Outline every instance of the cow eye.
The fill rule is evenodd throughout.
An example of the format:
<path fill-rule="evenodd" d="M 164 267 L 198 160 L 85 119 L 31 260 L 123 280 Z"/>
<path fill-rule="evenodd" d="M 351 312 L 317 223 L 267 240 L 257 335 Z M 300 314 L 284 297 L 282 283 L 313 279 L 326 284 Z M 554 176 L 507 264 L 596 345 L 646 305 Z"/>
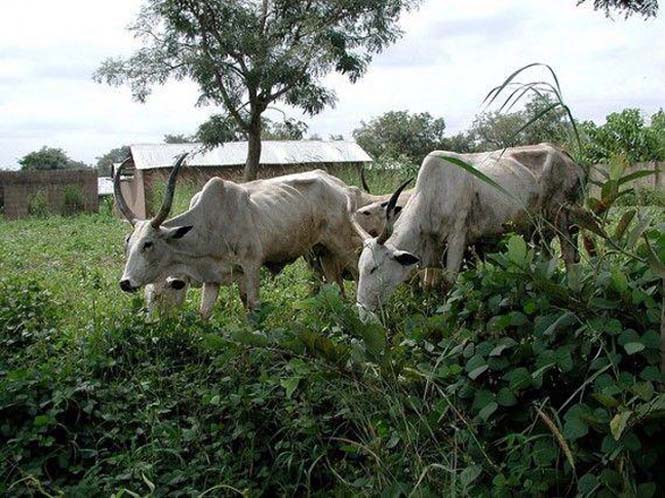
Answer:
<path fill-rule="evenodd" d="M 366 216 L 369 216 L 370 214 L 370 212 L 368 211 L 362 211 L 361 213 Z"/>
<path fill-rule="evenodd" d="M 148 241 L 144 243 L 143 248 L 145 251 L 153 246 L 153 242 L 152 241 Z"/>
<path fill-rule="evenodd" d="M 374 273 L 378 268 L 377 266 L 376 266 L 372 268 L 369 272 L 370 275 Z"/>

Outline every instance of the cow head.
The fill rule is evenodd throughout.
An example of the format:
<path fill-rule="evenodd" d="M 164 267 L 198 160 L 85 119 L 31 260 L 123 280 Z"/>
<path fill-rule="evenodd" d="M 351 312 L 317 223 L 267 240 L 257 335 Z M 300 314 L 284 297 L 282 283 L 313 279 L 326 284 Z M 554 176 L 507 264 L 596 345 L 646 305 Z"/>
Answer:
<path fill-rule="evenodd" d="M 391 235 L 394 222 L 397 217 L 396 203 L 402 190 L 411 182 L 411 178 L 396 190 L 386 205 L 384 213 L 384 227 L 379 236 L 373 239 L 368 232 L 363 234 L 364 241 L 363 248 L 359 261 L 359 278 L 357 296 L 357 303 L 362 312 L 373 312 L 390 296 L 397 285 L 405 280 L 419 261 L 418 257 L 408 252 L 397 249 L 387 242 Z M 358 230 L 363 233 L 362 226 L 357 226 Z"/>
<path fill-rule="evenodd" d="M 114 178 L 114 193 L 118 208 L 134 228 L 133 232 L 127 236 L 125 243 L 126 263 L 120 283 L 121 289 L 126 292 L 134 292 L 144 285 L 155 282 L 163 276 L 173 262 L 174 250 L 174 245 L 191 230 L 192 226 L 163 227 L 162 224 L 168 216 L 172 205 L 178 171 L 186 158 L 185 154 L 178 158 L 169 177 L 164 200 L 160 209 L 156 216 L 150 220 L 139 220 L 127 205 L 120 189 L 120 175 L 125 163 L 120 166 Z"/>
<path fill-rule="evenodd" d="M 386 221 L 386 209 L 389 201 L 384 201 L 382 202 L 376 202 L 363 207 L 357 210 L 354 215 L 357 223 L 372 237 L 377 237 L 384 229 Z M 396 219 L 403 208 L 400 206 L 395 206 L 394 211 Z"/>

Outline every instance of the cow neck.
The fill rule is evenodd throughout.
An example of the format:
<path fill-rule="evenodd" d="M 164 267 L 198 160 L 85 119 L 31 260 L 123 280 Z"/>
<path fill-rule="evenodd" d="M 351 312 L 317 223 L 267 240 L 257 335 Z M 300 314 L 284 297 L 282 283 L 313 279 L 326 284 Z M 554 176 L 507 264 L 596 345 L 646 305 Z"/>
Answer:
<path fill-rule="evenodd" d="M 387 244 L 391 245 L 396 249 L 409 252 L 420 257 L 421 249 L 420 245 L 421 235 L 419 232 L 418 224 L 414 223 L 399 223 L 406 221 L 402 215 L 396 222 L 393 233 L 387 241 Z"/>

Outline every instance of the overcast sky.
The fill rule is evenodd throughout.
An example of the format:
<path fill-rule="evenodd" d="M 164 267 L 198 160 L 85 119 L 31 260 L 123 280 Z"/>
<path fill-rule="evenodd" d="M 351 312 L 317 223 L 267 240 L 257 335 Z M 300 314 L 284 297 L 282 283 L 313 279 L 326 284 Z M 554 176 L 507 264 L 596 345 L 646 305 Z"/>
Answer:
<path fill-rule="evenodd" d="M 654 20 L 612 20 L 586 6 L 576 7 L 577 0 L 549 0 L 543 3 L 524 0 L 430 0 L 403 19 L 404 38 L 375 59 L 365 77 L 353 86 L 338 75 L 327 79 L 338 95 L 338 105 L 309 120 L 310 132 L 320 135 L 342 134 L 348 137 L 359 122 L 390 110 L 426 111 L 444 117 L 451 134 L 470 125 L 488 90 L 517 68 L 536 60 L 552 65 L 559 75 L 564 94 L 578 119 L 592 119 L 601 123 L 607 113 L 627 107 L 640 107 L 647 115 L 665 105 L 665 14 Z M 92 2 L 88 0 L 65 0 L 58 2 L 26 0 L 4 3 L 0 20 L 0 167 L 16 167 L 20 157 L 44 145 L 61 147 L 74 159 L 90 163 L 110 149 L 123 144 L 161 142 L 165 133 L 193 133 L 214 108 L 196 108 L 197 89 L 192 83 L 172 83 L 157 89 L 146 104 L 134 103 L 127 88 L 115 89 L 92 82 L 91 75 L 105 57 L 130 54 L 136 44 L 124 28 L 134 19 L 142 0 L 116 0 L 112 2 Z M 305 119 L 290 110 L 289 115 Z"/>

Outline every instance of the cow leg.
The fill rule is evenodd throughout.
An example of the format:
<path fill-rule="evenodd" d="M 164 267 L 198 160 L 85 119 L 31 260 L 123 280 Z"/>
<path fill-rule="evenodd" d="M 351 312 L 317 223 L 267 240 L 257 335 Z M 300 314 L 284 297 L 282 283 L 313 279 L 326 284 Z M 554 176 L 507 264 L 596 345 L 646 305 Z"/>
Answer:
<path fill-rule="evenodd" d="M 577 246 L 577 240 L 578 230 L 571 227 L 570 219 L 568 211 L 566 208 L 562 208 L 558 214 L 556 219 L 556 223 L 561 249 L 562 257 L 566 267 L 566 271 L 570 272 L 574 264 L 579 261 L 579 254 Z"/>
<path fill-rule="evenodd" d="M 204 283 L 203 285 L 201 301 L 200 308 L 200 314 L 202 319 L 206 321 L 210 318 L 215 303 L 218 297 L 220 285 L 215 283 Z"/>
<path fill-rule="evenodd" d="M 441 280 L 441 272 L 440 268 L 427 267 L 429 268 L 425 268 L 421 275 L 421 285 L 424 291 L 431 291 L 439 287 Z"/>
<path fill-rule="evenodd" d="M 245 283 L 244 277 L 240 277 L 237 281 L 240 298 L 244 308 L 248 309 L 247 293 L 247 289 Z"/>
<path fill-rule="evenodd" d="M 466 246 L 466 232 L 463 230 L 457 230 L 457 225 L 452 233 L 454 234 L 449 237 L 446 258 L 446 280 L 449 285 L 453 284 L 461 267 Z"/>
<path fill-rule="evenodd" d="M 346 300 L 343 278 L 343 264 L 336 257 L 329 255 L 325 255 L 320 258 L 321 267 L 325 278 L 327 282 L 332 283 L 334 282 L 339 287 L 341 296 Z"/>
<path fill-rule="evenodd" d="M 258 308 L 259 304 L 259 266 L 243 266 L 245 285 L 247 296 L 247 307 L 250 312 Z"/>

